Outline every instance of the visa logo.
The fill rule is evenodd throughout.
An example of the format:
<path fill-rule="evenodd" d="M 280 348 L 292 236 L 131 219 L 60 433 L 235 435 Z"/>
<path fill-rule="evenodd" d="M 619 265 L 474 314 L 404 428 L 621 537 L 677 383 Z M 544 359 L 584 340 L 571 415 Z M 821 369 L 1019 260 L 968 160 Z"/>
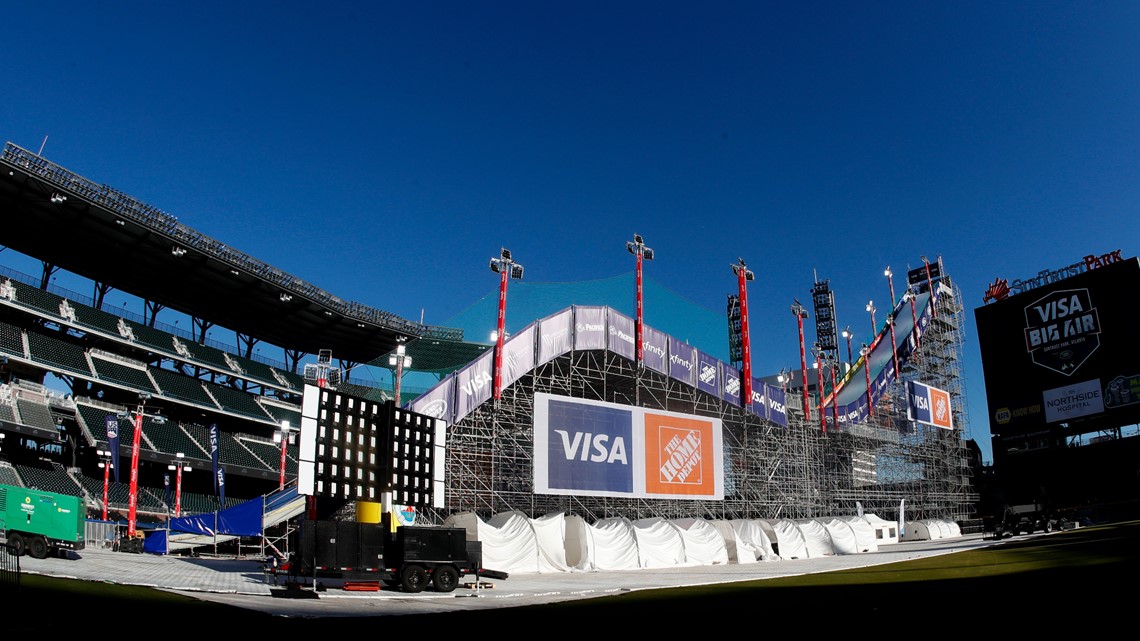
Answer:
<path fill-rule="evenodd" d="M 624 465 L 628 465 L 628 458 L 624 439 L 619 436 L 614 438 L 611 444 L 609 434 L 592 434 L 588 432 L 575 432 L 572 436 L 567 430 L 552 430 L 560 436 L 564 455 L 566 460 L 574 460 L 611 463 L 618 462 Z"/>

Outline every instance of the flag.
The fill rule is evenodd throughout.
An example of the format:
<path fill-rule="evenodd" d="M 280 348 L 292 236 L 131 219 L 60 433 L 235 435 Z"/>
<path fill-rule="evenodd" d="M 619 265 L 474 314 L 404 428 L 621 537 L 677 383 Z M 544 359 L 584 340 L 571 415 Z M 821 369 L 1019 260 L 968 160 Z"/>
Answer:
<path fill-rule="evenodd" d="M 119 418 L 114 414 L 108 414 L 105 418 L 105 425 L 108 441 L 108 449 L 110 450 L 112 458 L 111 464 L 113 469 L 115 482 L 119 484 L 119 458 L 120 454 L 119 439 Z"/>
<path fill-rule="evenodd" d="M 165 490 L 164 499 L 164 504 L 169 506 L 171 501 L 170 494 L 170 475 L 165 473 L 164 478 L 164 486 Z"/>
<path fill-rule="evenodd" d="M 904 509 L 905 499 L 901 499 L 900 504 L 898 518 L 898 534 L 900 539 L 904 538 L 905 528 Z"/>
<path fill-rule="evenodd" d="M 219 448 L 218 429 L 216 423 L 211 423 L 209 430 L 209 443 L 212 461 L 212 468 L 215 481 L 214 484 L 215 493 L 218 493 L 220 484 L 219 481 Z"/>
<path fill-rule="evenodd" d="M 224 469 L 219 467 L 215 475 L 216 483 L 219 491 L 220 499 L 220 509 L 225 509 L 224 473 Z"/>

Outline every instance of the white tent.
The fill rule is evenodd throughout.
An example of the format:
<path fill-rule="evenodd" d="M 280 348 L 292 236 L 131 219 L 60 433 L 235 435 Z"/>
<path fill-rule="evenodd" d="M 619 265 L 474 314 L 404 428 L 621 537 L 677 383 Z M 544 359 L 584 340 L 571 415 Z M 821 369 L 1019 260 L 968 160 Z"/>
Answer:
<path fill-rule="evenodd" d="M 686 564 L 684 542 L 679 530 L 663 518 L 655 517 L 637 520 L 633 522 L 634 533 L 637 543 L 639 566 L 645 568 L 672 567 Z"/>
<path fill-rule="evenodd" d="M 862 518 L 871 526 L 874 531 L 876 541 L 878 545 L 898 543 L 900 535 L 898 531 L 897 522 L 891 521 L 887 521 L 874 514 L 869 513 L 865 513 Z"/>
<path fill-rule="evenodd" d="M 776 544 L 778 548 L 780 558 L 787 560 L 809 558 L 809 553 L 803 533 L 794 521 L 786 519 L 780 519 L 773 521 L 769 521 L 776 535 Z"/>
<path fill-rule="evenodd" d="M 758 560 L 754 548 L 745 544 L 729 520 L 716 520 L 711 522 L 723 539 L 730 563 L 735 564 L 753 563 Z"/>
<path fill-rule="evenodd" d="M 927 520 L 911 521 L 906 521 L 906 530 L 903 537 L 906 540 L 932 540 L 950 537 L 960 536 L 960 529 L 957 524 L 946 520 L 928 519 Z"/>
<path fill-rule="evenodd" d="M 693 518 L 683 518 L 670 521 L 673 525 L 679 529 L 684 543 L 685 562 L 689 564 L 705 565 L 729 564 L 729 556 L 724 538 L 712 522 L 703 519 Z"/>
<path fill-rule="evenodd" d="M 848 524 L 852 527 L 856 537 L 857 549 L 859 553 L 877 551 L 878 547 L 878 543 L 875 530 L 872 526 L 865 518 L 856 516 L 845 519 Z"/>
<path fill-rule="evenodd" d="M 639 568 L 638 546 L 632 523 L 629 519 L 622 517 L 614 517 L 600 520 L 592 525 L 585 524 L 584 534 L 587 541 L 588 553 L 581 563 L 575 567 L 580 569 L 604 571 L 609 570 L 626 570 Z"/>
<path fill-rule="evenodd" d="M 803 534 L 809 558 L 815 558 L 834 555 L 836 553 L 827 529 L 820 522 L 809 519 L 802 519 L 795 522 Z"/>
<path fill-rule="evenodd" d="M 567 561 L 565 534 L 565 515 L 560 512 L 545 515 L 539 518 L 529 520 L 537 541 L 538 567 L 540 573 L 555 572 L 565 572 L 571 569 Z"/>
<path fill-rule="evenodd" d="M 752 563 L 763 560 L 773 560 L 777 558 L 773 552 L 771 542 L 758 520 L 742 519 L 718 520 L 712 522 L 724 539 L 729 558 L 729 563 L 739 564 Z"/>
<path fill-rule="evenodd" d="M 826 530 L 829 536 L 834 554 L 846 555 L 859 553 L 860 551 L 855 531 L 847 521 L 839 518 L 816 519 Z"/>
<path fill-rule="evenodd" d="M 484 522 L 474 513 L 460 513 L 448 517 L 443 525 L 449 527 L 464 527 L 467 531 L 467 539 L 482 542 L 482 565 L 489 569 L 511 573 L 536 573 L 540 571 L 538 560 L 538 542 L 528 517 L 517 510 L 496 515 L 488 522 Z"/>

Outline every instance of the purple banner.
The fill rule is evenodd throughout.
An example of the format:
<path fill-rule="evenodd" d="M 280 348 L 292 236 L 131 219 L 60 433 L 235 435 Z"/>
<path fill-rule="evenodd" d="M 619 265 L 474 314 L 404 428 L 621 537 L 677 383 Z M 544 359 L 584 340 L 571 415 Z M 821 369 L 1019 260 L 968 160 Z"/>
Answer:
<path fill-rule="evenodd" d="M 741 405 L 741 398 L 742 386 L 739 370 L 725 363 L 721 363 L 721 398 L 727 402 L 739 406 Z"/>
<path fill-rule="evenodd" d="M 674 379 L 694 387 L 696 386 L 696 365 L 697 361 L 695 348 L 673 337 L 669 337 L 669 375 Z"/>
<path fill-rule="evenodd" d="M 455 375 L 449 375 L 437 385 L 408 404 L 408 409 L 414 412 L 443 420 L 449 424 L 453 422 L 453 396 L 455 379 Z"/>
<path fill-rule="evenodd" d="M 746 411 L 758 417 L 767 418 L 767 399 L 765 395 L 765 387 L 763 381 L 755 377 L 752 377 L 751 396 L 746 406 Z"/>
<path fill-rule="evenodd" d="M 720 396 L 720 376 L 719 361 L 713 357 L 697 349 L 697 388 L 702 391 L 718 397 Z"/>
<path fill-rule="evenodd" d="M 635 359 L 635 338 L 634 319 L 609 309 L 609 325 L 608 350 L 631 360 Z"/>
<path fill-rule="evenodd" d="M 646 367 L 664 374 L 669 374 L 667 352 L 668 336 L 664 333 L 647 326 L 643 326 L 643 361 Z"/>
<path fill-rule="evenodd" d="M 538 356 L 536 365 L 542 365 L 565 353 L 569 352 L 572 346 L 572 334 L 571 330 L 573 313 L 571 308 L 542 319 L 538 324 Z"/>
<path fill-rule="evenodd" d="M 455 375 L 455 412 L 454 419 L 457 423 L 476 408 L 481 403 L 491 398 L 492 394 L 493 381 L 492 377 L 494 358 L 494 350 L 489 350 Z"/>
<path fill-rule="evenodd" d="M 120 483 L 119 471 L 120 467 L 119 462 L 120 453 L 119 432 L 119 421 L 116 414 L 108 414 L 105 418 L 105 426 L 108 442 L 108 448 L 111 453 L 112 458 L 111 463 L 114 475 L 115 482 Z"/>
<path fill-rule="evenodd" d="M 214 479 L 214 490 L 216 495 L 219 490 L 218 479 L 220 478 L 218 473 L 219 469 L 219 438 L 218 427 L 216 423 L 212 423 L 209 428 L 209 444 L 212 463 L 212 471 Z"/>
<path fill-rule="evenodd" d="M 574 350 L 601 350 L 606 348 L 606 307 L 579 307 L 574 308 Z"/>
<path fill-rule="evenodd" d="M 503 370 L 501 382 L 504 389 L 512 384 L 535 367 L 535 359 L 534 340 L 537 326 L 533 323 L 508 339 L 504 344 Z"/>

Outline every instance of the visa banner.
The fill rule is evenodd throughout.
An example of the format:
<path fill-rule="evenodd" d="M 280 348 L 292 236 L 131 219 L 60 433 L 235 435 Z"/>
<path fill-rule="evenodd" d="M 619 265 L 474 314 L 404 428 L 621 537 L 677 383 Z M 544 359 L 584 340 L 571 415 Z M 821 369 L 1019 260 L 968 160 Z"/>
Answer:
<path fill-rule="evenodd" d="M 945 391 L 914 381 L 908 381 L 908 419 L 948 430 L 953 430 L 953 421 L 949 393 Z"/>
<path fill-rule="evenodd" d="M 535 396 L 534 421 L 534 486 L 537 494 L 608 496 L 633 498 L 724 499 L 722 425 L 719 419 L 555 395 L 539 392 Z"/>

